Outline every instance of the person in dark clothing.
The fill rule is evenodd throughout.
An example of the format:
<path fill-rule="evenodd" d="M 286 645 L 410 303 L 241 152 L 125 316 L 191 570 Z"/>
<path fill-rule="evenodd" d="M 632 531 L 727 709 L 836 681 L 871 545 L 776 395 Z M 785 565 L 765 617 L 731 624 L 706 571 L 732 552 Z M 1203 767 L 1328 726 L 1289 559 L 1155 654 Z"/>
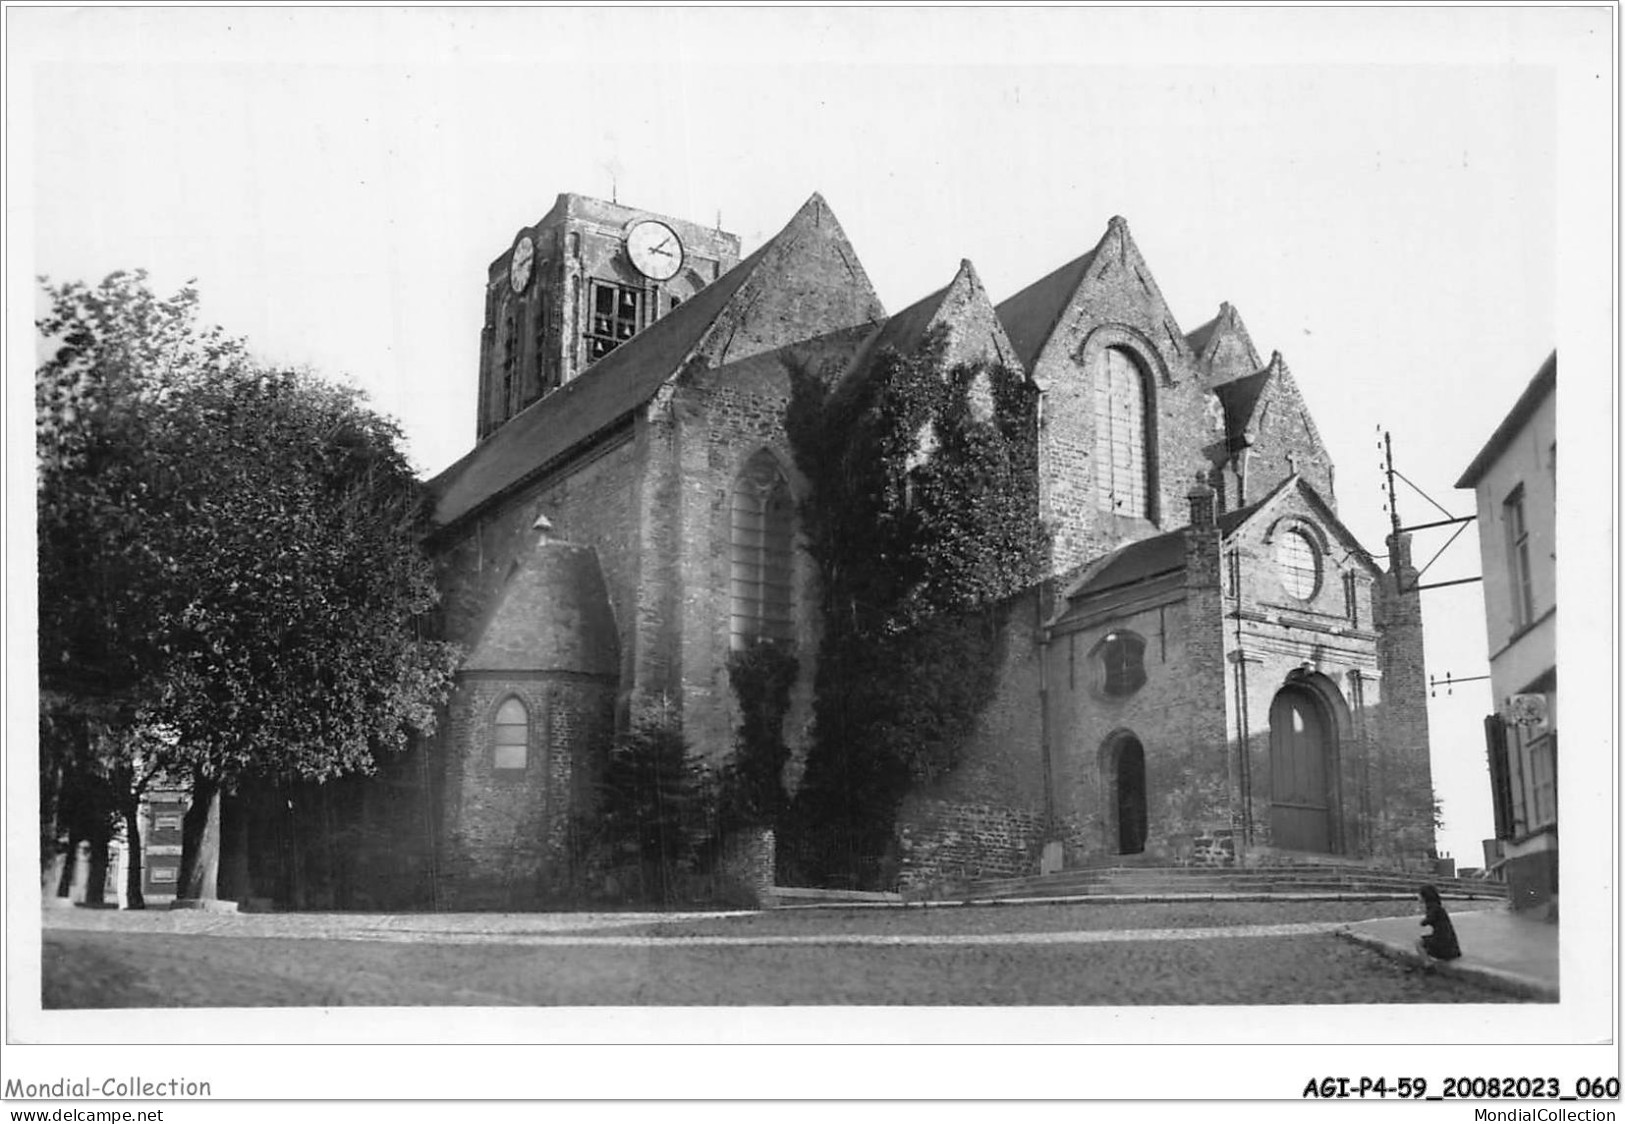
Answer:
<path fill-rule="evenodd" d="M 1440 960 L 1451 960 L 1461 957 L 1461 952 L 1453 925 L 1443 906 L 1439 891 L 1432 885 L 1422 885 L 1417 892 L 1425 908 L 1425 914 L 1420 926 L 1433 930 L 1419 939 L 1419 944 L 1422 951 L 1432 958 Z"/>

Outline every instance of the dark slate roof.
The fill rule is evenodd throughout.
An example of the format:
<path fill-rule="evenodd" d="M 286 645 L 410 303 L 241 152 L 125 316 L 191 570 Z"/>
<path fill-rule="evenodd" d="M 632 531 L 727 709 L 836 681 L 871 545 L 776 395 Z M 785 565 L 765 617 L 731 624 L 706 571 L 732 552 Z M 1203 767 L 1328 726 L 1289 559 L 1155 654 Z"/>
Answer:
<path fill-rule="evenodd" d="M 1221 313 L 1188 333 L 1185 338 L 1193 353 L 1200 357 L 1209 343 L 1223 316 L 1222 310 Z"/>
<path fill-rule="evenodd" d="M 1087 598 L 1127 585 L 1138 583 L 1158 576 L 1183 570 L 1185 563 L 1185 542 L 1187 527 L 1127 544 L 1108 555 L 1076 586 L 1067 593 L 1068 601 Z M 1217 521 L 1221 536 L 1228 535 L 1249 518 L 1265 501 L 1220 514 Z"/>
<path fill-rule="evenodd" d="M 901 355 L 910 355 L 917 349 L 931 324 L 941 310 L 952 285 L 952 282 L 889 318 L 870 338 L 859 358 L 859 366 L 882 349 L 889 348 Z"/>
<path fill-rule="evenodd" d="M 1099 249 L 1098 243 L 1095 248 L 1040 279 L 996 306 L 998 316 L 1024 368 L 1031 374 L 1040 353 L 1093 262 Z"/>
<path fill-rule="evenodd" d="M 481 636 L 460 669 L 467 671 L 555 671 L 614 677 L 621 671 L 615 622 L 596 552 L 588 547 L 539 537 L 518 561 L 493 604 Z"/>
<path fill-rule="evenodd" d="M 980 285 L 975 277 L 974 268 L 968 260 L 962 260 L 954 278 L 946 285 L 922 298 L 888 319 L 871 334 L 841 377 L 841 386 L 856 386 L 855 375 L 867 371 L 872 361 L 887 348 L 902 356 L 910 356 L 917 350 L 928 331 L 943 312 L 949 296 L 958 287 L 965 287 L 969 291 L 980 291 Z"/>
<path fill-rule="evenodd" d="M 447 526 L 541 466 L 546 465 L 649 399 L 695 349 L 734 295 L 774 244 L 770 241 L 724 276 L 605 356 L 575 379 L 527 407 L 428 484 L 436 499 L 434 522 Z"/>
<path fill-rule="evenodd" d="M 874 325 L 862 324 L 797 341 L 782 348 L 754 353 L 720 366 L 694 370 L 684 376 L 696 387 L 731 386 L 746 389 L 762 386 L 776 379 L 788 379 L 788 366 L 799 361 L 816 372 L 845 372 L 875 333 Z"/>
<path fill-rule="evenodd" d="M 1473 488 L 1503 452 L 1544 399 L 1555 391 L 1557 359 L 1555 349 L 1542 365 L 1512 408 L 1454 486 L 1458 488 Z"/>
<path fill-rule="evenodd" d="M 1271 380 L 1272 368 L 1266 368 L 1257 372 L 1214 387 L 1224 409 L 1227 432 L 1233 441 L 1238 440 L 1252 419 L 1257 404 Z"/>

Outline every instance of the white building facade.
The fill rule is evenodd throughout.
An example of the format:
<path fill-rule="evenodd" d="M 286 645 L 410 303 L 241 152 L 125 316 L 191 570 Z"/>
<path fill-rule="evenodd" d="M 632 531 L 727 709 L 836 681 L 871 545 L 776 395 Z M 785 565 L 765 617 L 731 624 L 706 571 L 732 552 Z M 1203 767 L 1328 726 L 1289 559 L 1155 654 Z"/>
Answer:
<path fill-rule="evenodd" d="M 1554 351 L 1456 485 L 1475 490 L 1492 686 L 1496 709 L 1485 721 L 1497 834 L 1515 909 L 1555 911 L 1558 886 L 1558 728 L 1556 642 L 1556 355 Z"/>

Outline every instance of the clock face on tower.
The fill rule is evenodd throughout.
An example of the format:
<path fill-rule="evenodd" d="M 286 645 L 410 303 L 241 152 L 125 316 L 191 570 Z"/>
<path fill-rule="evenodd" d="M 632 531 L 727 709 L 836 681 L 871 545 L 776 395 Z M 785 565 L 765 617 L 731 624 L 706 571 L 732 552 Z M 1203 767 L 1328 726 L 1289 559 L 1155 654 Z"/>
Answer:
<path fill-rule="evenodd" d="M 533 269 L 535 250 L 533 239 L 529 234 L 523 234 L 516 242 L 511 252 L 509 278 L 511 287 L 516 294 L 524 291 L 530 279 Z"/>
<path fill-rule="evenodd" d="M 653 220 L 643 220 L 631 227 L 625 238 L 627 253 L 634 267 L 645 276 L 655 281 L 664 281 L 676 275 L 683 263 L 683 247 L 676 233 L 664 223 Z"/>

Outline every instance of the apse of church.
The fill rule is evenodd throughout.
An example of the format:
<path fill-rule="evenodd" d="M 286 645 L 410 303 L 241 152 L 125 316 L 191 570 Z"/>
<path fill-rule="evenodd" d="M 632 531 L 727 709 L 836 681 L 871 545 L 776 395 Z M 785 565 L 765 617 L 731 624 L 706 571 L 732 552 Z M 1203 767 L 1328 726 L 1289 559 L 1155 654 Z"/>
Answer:
<path fill-rule="evenodd" d="M 1040 391 L 1037 500 L 1052 542 L 1045 581 L 999 606 L 998 689 L 965 738 L 954 772 L 904 799 L 887 876 L 891 885 L 916 888 L 978 875 L 1035 873 L 1045 852 L 1069 866 L 1126 860 L 1245 862 L 1264 854 L 1422 855 L 1432 838 L 1395 794 L 1428 788 L 1419 609 L 1336 519 L 1331 461 L 1281 356 L 1262 359 L 1231 305 L 1192 332 L 1182 332 L 1122 219 L 1112 218 L 1094 248 L 995 306 L 968 261 L 939 290 L 888 317 L 828 203 L 814 194 L 779 234 L 741 261 L 736 236 L 673 218 L 571 195 L 517 235 L 488 276 L 474 450 L 431 482 L 445 582 L 444 631 L 471 651 L 438 746 L 434 809 L 440 902 L 521 904 L 545 898 L 568 880 L 567 818 L 591 810 L 591 779 L 614 733 L 652 705 L 673 709 L 694 752 L 715 764 L 731 753 L 739 718 L 725 670 L 730 651 L 761 637 L 792 648 L 799 666 L 784 730 L 792 789 L 805 759 L 821 629 L 818 581 L 797 522 L 805 486 L 784 432 L 791 365 L 858 380 L 883 348 L 907 354 L 938 330 L 953 361 L 992 360 L 1030 378 Z"/>

